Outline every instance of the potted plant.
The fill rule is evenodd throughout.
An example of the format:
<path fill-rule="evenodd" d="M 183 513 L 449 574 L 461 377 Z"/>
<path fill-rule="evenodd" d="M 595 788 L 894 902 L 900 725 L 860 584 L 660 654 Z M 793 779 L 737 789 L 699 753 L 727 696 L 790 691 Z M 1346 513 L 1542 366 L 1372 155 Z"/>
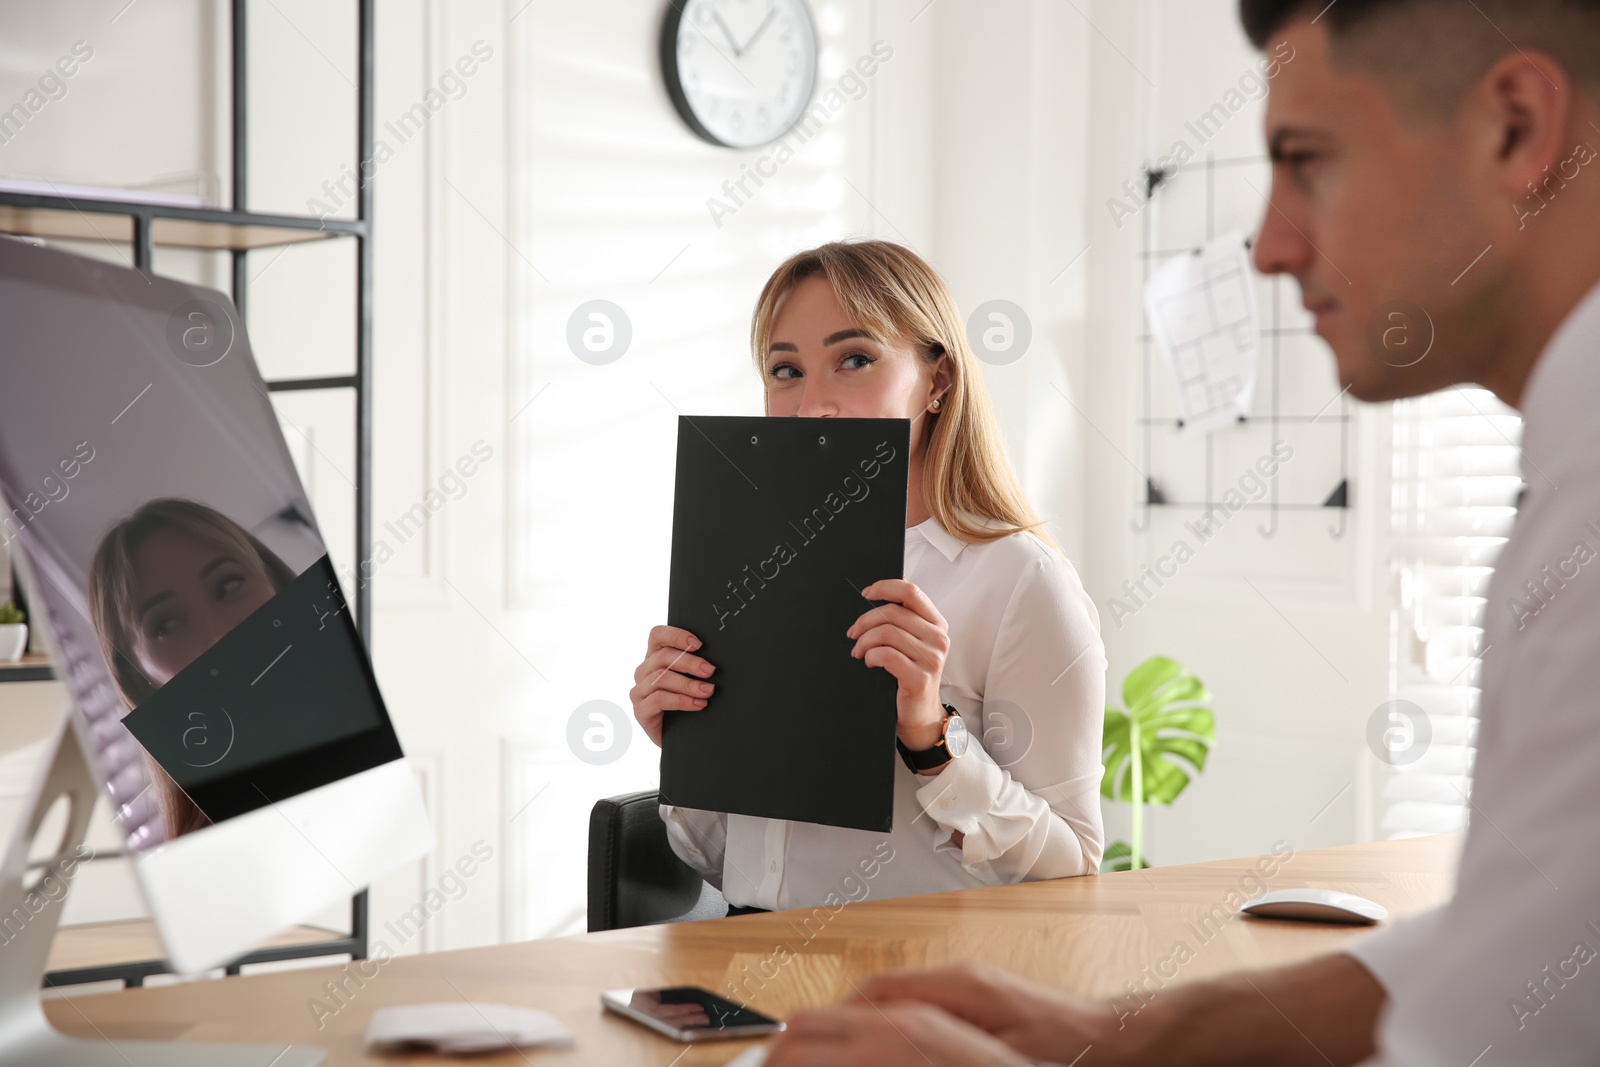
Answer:
<path fill-rule="evenodd" d="M 13 663 L 20 660 L 27 645 L 28 631 L 24 614 L 11 601 L 0 604 L 0 663 Z"/>
<path fill-rule="evenodd" d="M 1136 869 L 1149 866 L 1144 854 L 1143 809 L 1146 803 L 1170 805 L 1194 776 L 1202 772 L 1214 735 L 1213 696 L 1198 679 L 1170 657 L 1153 656 L 1133 669 L 1124 681 L 1122 695 L 1127 711 L 1107 707 L 1104 723 L 1102 797 L 1132 803 L 1131 843 L 1118 841 L 1107 849 L 1101 868 L 1106 871 Z"/>

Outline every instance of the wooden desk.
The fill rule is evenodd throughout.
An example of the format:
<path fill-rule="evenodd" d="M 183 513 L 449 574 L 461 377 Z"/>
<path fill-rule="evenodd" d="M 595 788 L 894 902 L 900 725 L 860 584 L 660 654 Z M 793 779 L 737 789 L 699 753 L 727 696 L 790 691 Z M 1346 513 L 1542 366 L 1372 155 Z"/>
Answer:
<path fill-rule="evenodd" d="M 724 1063 L 749 1043 L 730 1043 L 684 1048 L 601 1010 L 597 1000 L 603 988 L 696 984 L 726 993 L 729 982 L 748 981 L 751 1005 L 780 1016 L 799 1006 L 832 1002 L 850 993 L 852 982 L 881 969 L 983 959 L 1062 989 L 1097 997 L 1123 994 L 1124 983 L 1166 969 L 1180 940 L 1194 953 L 1173 979 L 1179 982 L 1238 968 L 1284 963 L 1335 950 L 1360 930 L 1236 917 L 1204 925 L 1201 916 L 1236 892 L 1255 892 L 1255 858 L 852 904 L 803 926 L 810 912 L 797 911 L 608 932 L 391 960 L 359 988 L 351 977 L 347 1004 L 319 1030 L 309 1000 L 319 997 L 334 1008 L 323 984 L 347 969 L 321 968 L 47 1001 L 51 1023 L 75 1036 L 291 1042 L 320 1046 L 329 1052 L 328 1064 L 445 1062 L 428 1056 L 366 1059 L 361 1047 L 369 1015 L 379 1005 L 470 999 L 541 1007 L 559 1016 L 579 1037 L 575 1049 L 474 1059 L 475 1066 L 587 1064 L 696 1067 Z M 1437 903 L 1449 896 L 1460 839 L 1454 836 L 1303 852 L 1284 860 L 1266 888 L 1316 885 L 1359 893 L 1402 915 Z M 762 987 L 744 977 L 759 972 L 781 944 L 794 954 Z"/>

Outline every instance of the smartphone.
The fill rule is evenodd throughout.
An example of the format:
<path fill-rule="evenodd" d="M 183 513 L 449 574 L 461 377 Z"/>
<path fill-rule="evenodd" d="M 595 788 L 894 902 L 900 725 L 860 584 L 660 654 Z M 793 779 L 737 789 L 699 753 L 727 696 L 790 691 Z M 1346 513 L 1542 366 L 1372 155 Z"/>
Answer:
<path fill-rule="evenodd" d="M 601 997 L 604 1007 L 680 1042 L 737 1039 L 767 1035 L 782 1031 L 785 1024 L 698 987 L 671 987 L 655 989 L 623 989 L 606 991 Z"/>

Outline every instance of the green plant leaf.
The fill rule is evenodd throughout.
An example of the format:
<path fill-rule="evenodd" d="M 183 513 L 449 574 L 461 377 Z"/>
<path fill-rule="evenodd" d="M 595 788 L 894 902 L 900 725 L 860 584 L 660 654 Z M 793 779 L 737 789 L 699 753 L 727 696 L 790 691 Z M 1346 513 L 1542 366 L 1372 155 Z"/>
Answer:
<path fill-rule="evenodd" d="M 25 617 L 21 610 L 9 601 L 0 605 L 0 625 L 25 623 Z"/>
<path fill-rule="evenodd" d="M 1181 665 L 1167 657 L 1153 656 L 1131 670 L 1123 683 L 1123 701 L 1130 709 L 1142 703 L 1160 687 L 1183 674 Z"/>
<path fill-rule="evenodd" d="M 1118 841 L 1112 845 L 1105 851 L 1100 869 L 1103 874 L 1131 870 L 1132 848 L 1127 841 Z M 1146 858 L 1141 857 L 1141 867 L 1146 868 L 1150 866 Z"/>
<path fill-rule="evenodd" d="M 1137 803 L 1171 804 L 1195 775 L 1203 771 L 1215 731 L 1213 711 L 1205 705 L 1213 699 L 1209 690 L 1175 661 L 1156 655 L 1132 670 L 1122 686 L 1127 712 L 1108 707 L 1104 720 L 1102 797 Z M 1132 770 L 1135 724 L 1137 728 L 1143 796 L 1133 796 Z"/>

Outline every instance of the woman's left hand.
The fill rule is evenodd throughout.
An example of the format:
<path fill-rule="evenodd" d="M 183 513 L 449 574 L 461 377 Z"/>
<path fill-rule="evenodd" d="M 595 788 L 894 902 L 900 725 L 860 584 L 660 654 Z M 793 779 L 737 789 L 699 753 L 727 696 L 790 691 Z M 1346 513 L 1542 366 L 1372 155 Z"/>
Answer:
<path fill-rule="evenodd" d="M 942 724 L 946 715 L 939 698 L 939 684 L 950 645 L 947 622 L 924 592 L 913 583 L 900 579 L 882 579 L 861 591 L 867 599 L 892 601 L 866 611 L 847 631 L 847 637 L 857 640 L 851 654 L 871 667 L 885 667 L 898 681 L 897 706 L 897 736 L 906 747 L 914 751 L 929 749 L 942 737 Z"/>

